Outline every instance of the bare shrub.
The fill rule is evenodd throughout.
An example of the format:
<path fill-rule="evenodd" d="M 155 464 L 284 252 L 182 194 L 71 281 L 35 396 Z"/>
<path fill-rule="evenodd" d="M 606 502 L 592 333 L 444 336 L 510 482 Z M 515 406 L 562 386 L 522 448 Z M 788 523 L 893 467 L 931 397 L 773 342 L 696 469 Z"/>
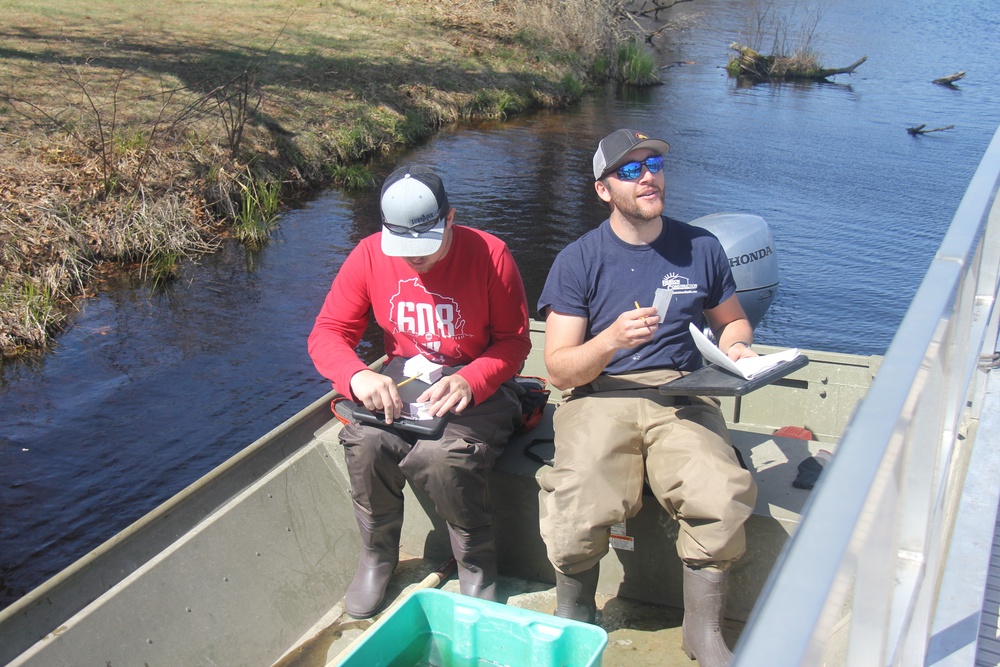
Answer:
<path fill-rule="evenodd" d="M 127 83 L 131 78 L 139 76 L 139 67 L 110 69 L 99 64 L 101 59 L 93 56 L 80 63 L 58 63 L 59 78 L 52 82 L 53 91 L 59 91 L 41 102 L 22 96 L 14 88 L 0 95 L 0 101 L 9 104 L 11 109 L 37 125 L 63 134 L 97 161 L 104 197 L 117 191 L 141 186 L 145 180 L 156 143 L 183 131 L 188 123 L 202 115 L 206 97 L 192 97 L 182 88 L 168 88 L 161 83 L 159 92 L 146 93 L 136 99 L 134 91 Z M 145 107 L 152 115 L 137 114 L 136 110 Z"/>
<path fill-rule="evenodd" d="M 816 50 L 816 31 L 824 11 L 820 5 L 792 6 L 779 13 L 774 0 L 751 0 L 740 34 L 740 42 L 761 54 L 767 54 L 774 59 L 774 65 L 769 75 L 780 79 L 787 71 L 801 71 L 818 68 L 819 55 Z"/>
<path fill-rule="evenodd" d="M 263 101 L 263 95 L 260 91 L 258 80 L 259 63 L 245 69 L 233 79 L 213 89 L 209 95 L 215 103 L 224 128 L 227 144 L 231 157 L 237 157 L 242 142 L 247 123 L 254 118 Z"/>

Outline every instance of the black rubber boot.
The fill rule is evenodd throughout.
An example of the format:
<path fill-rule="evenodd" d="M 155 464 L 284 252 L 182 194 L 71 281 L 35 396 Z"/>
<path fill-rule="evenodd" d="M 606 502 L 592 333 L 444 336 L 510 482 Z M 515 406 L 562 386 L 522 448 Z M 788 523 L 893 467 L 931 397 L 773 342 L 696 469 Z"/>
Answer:
<path fill-rule="evenodd" d="M 596 593 L 599 577 L 599 563 L 590 569 L 571 575 L 566 574 L 556 571 L 556 583 L 557 605 L 554 616 L 562 617 L 593 624 L 596 622 Z"/>
<path fill-rule="evenodd" d="M 726 572 L 706 569 L 694 569 L 684 566 L 683 571 L 683 590 L 684 616 L 682 628 L 682 648 L 689 658 L 698 661 L 699 667 L 724 667 L 729 664 L 732 658 L 732 653 L 726 645 L 721 632 L 722 617 L 725 608 L 726 588 L 728 576 Z"/>
<path fill-rule="evenodd" d="M 355 512 L 361 536 L 361 548 L 358 568 L 355 576 L 346 593 L 345 600 L 345 609 L 351 617 L 359 619 L 369 618 L 377 612 L 383 601 L 387 584 L 398 563 L 400 537 L 403 520 L 403 512 L 393 517 L 374 519 L 355 503 Z"/>
<path fill-rule="evenodd" d="M 494 533 L 491 525 L 475 529 L 470 531 L 448 524 L 448 529 L 452 550 L 456 561 L 460 588 L 460 592 L 464 595 L 491 601 L 496 601 L 497 560 Z"/>

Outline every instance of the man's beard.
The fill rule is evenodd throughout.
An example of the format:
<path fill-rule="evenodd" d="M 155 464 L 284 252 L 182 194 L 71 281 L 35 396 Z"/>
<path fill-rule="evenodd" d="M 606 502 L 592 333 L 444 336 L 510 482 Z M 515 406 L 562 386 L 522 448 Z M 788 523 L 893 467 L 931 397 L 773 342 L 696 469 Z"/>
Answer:
<path fill-rule="evenodd" d="M 612 202 L 618 212 L 635 225 L 642 225 L 659 219 L 663 212 L 664 206 L 664 200 L 662 191 L 655 201 L 645 199 L 639 200 L 633 195 L 627 195 L 621 192 L 609 188 Z"/>

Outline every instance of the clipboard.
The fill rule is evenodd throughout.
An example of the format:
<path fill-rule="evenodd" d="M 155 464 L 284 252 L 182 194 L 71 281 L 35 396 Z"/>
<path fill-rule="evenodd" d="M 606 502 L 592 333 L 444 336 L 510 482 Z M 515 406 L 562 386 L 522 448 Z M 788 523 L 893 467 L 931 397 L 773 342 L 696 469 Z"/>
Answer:
<path fill-rule="evenodd" d="M 713 364 L 706 365 L 696 371 L 660 386 L 659 390 L 662 395 L 741 396 L 774 382 L 807 365 L 809 360 L 806 355 L 800 354 L 790 360 L 782 362 L 773 368 L 750 379 L 744 378 Z"/>
<path fill-rule="evenodd" d="M 352 415 L 355 421 L 366 424 L 397 429 L 414 433 L 433 438 L 438 436 L 448 420 L 448 416 L 425 419 L 412 419 L 401 416 L 388 425 L 384 419 L 384 413 L 371 411 L 363 406 L 352 402 Z M 397 384 L 400 397 L 405 405 L 416 402 L 417 398 L 430 386 L 418 378 L 401 386 L 398 386 L 406 378 L 403 371 L 406 358 L 396 357 L 387 365 L 382 368 L 380 372 L 392 378 Z"/>

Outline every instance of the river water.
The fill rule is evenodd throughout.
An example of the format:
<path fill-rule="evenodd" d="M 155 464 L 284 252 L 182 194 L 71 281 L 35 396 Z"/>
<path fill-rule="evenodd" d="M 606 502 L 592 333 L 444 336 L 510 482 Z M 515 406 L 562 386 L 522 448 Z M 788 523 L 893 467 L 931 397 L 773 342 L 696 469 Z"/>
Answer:
<path fill-rule="evenodd" d="M 742 1 L 696 0 L 674 10 L 695 22 L 658 50 L 664 85 L 637 91 L 607 90 L 564 112 L 536 114 L 505 123 L 455 128 L 395 159 L 433 164 L 443 176 L 460 223 L 488 229 L 507 240 L 521 268 L 530 300 L 534 304 L 553 257 L 565 244 L 600 222 L 606 214 L 593 191 L 589 165 L 598 139 L 618 126 L 641 129 L 671 141 L 666 168 L 668 214 L 685 220 L 728 210 L 762 215 L 772 227 L 782 284 L 755 337 L 764 343 L 860 354 L 884 353 L 1000 119 L 1000 78 L 995 74 L 1000 18 L 992 0 L 837 0 L 827 3 L 817 26 L 815 46 L 825 67 L 842 67 L 868 55 L 855 74 L 820 84 L 740 85 L 723 68 L 746 10 Z M 112 285 L 85 302 L 53 350 L 40 359 L 4 363 L 0 370 L 0 608 L 12 602 L 322 395 L 329 385 L 317 375 L 306 354 L 305 339 L 336 269 L 357 240 L 377 230 L 376 193 L 349 196 L 332 190 L 284 214 L 272 244 L 256 253 L 233 246 L 182 267 L 180 280 L 164 291 Z M 956 128 L 913 138 L 905 128 L 923 123 Z M 968 75 L 951 89 L 929 81 L 960 70 Z M 368 336 L 362 352 L 369 360 L 378 355 L 376 336 Z M 775 0 L 777 9 L 791 13 L 794 0 Z"/>

